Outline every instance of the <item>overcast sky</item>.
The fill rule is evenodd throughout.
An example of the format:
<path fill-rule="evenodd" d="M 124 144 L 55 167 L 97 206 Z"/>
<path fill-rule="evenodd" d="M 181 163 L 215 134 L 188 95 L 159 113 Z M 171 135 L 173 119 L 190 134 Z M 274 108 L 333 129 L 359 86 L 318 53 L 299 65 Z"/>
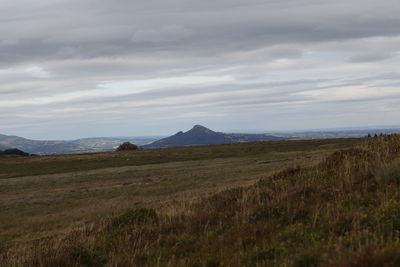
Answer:
<path fill-rule="evenodd" d="M 169 135 L 181 130 L 187 130 L 195 124 L 202 124 L 217 131 L 246 130 L 280 130 L 380 125 L 400 125 L 400 4 L 398 0 L 200 0 L 0 0 L 0 133 L 40 139 L 69 139 L 92 136 L 118 136 Z"/>

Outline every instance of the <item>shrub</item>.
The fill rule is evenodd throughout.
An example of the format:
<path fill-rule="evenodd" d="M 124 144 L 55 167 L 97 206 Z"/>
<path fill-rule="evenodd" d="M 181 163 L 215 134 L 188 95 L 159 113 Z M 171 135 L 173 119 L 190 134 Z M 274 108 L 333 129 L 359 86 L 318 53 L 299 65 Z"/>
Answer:
<path fill-rule="evenodd" d="M 139 148 L 136 145 L 129 142 L 125 142 L 119 146 L 116 150 L 117 151 L 129 151 L 136 150 Z"/>

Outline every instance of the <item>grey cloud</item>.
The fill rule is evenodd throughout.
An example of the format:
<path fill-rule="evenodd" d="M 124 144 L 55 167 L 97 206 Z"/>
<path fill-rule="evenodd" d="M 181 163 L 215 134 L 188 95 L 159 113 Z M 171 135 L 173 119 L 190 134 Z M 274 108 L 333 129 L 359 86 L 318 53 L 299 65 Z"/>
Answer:
<path fill-rule="evenodd" d="M 374 53 L 368 53 L 358 54 L 353 56 L 348 59 L 349 62 L 359 63 L 368 62 L 374 62 L 381 61 L 394 57 L 395 55 L 394 53 L 390 53 L 383 51 L 382 52 Z"/>
<path fill-rule="evenodd" d="M 189 37 L 193 32 L 182 26 L 172 25 L 168 25 L 166 26 L 162 26 L 157 29 L 139 29 L 135 31 L 130 41 L 133 43 L 154 43 L 167 42 L 179 40 Z"/>
<path fill-rule="evenodd" d="M 115 1 L 101 0 L 18 0 L 2 2 L 0 24 L 0 124 L 10 130 L 19 129 L 14 133 L 23 135 L 24 124 L 35 129 L 24 129 L 36 135 L 61 121 L 80 129 L 82 134 L 93 133 L 86 124 L 104 130 L 101 122 L 112 124 L 114 129 L 127 130 L 112 121 L 134 119 L 142 130 L 139 135 L 146 134 L 145 129 L 161 132 L 169 119 L 175 129 L 191 121 L 189 117 L 233 129 L 235 123 L 246 125 L 254 120 L 275 127 L 282 127 L 283 119 L 290 129 L 302 122 L 313 128 L 330 120 L 339 123 L 335 118 L 342 117 L 333 105 L 357 115 L 360 121 L 367 121 L 367 115 L 360 115 L 354 102 L 363 105 L 363 111 L 376 100 L 380 107 L 395 109 L 390 101 L 398 96 L 393 92 L 400 81 L 400 75 L 394 72 L 399 65 L 400 29 L 400 6 L 397 0 L 351 0 L 327 1 L 305 0 L 219 0 L 215 1 L 175 0 L 119 0 Z M 141 84 L 147 80 L 154 88 L 123 90 L 114 87 L 99 89 L 104 84 L 136 83 Z M 181 80 L 190 77 L 203 77 L 205 81 L 191 84 L 167 83 L 162 86 L 156 83 L 161 79 Z M 380 97 L 357 96 L 356 90 L 374 90 L 381 87 Z M 342 97 L 328 101 L 318 95 L 338 91 Z M 391 117 L 381 109 L 376 108 L 376 121 Z M 14 108 L 2 108 L 1 104 L 18 102 Z M 233 78 L 215 83 L 215 78 L 226 76 Z M 212 117 L 212 112 L 221 116 Z"/>
<path fill-rule="evenodd" d="M 325 3 L 309 1 L 288 1 L 284 4 L 268 1 L 264 2 L 256 1 L 236 1 L 232 3 L 228 1 L 185 1 L 149 1 L 145 4 L 141 1 L 119 1 L 115 2 L 105 1 L 59 1 L 55 3 L 41 2 L 38 6 L 24 2 L 25 7 L 16 3 L 14 7 L 10 7 L 5 14 L 20 10 L 40 16 L 24 17 L 7 22 L 7 15 L 0 29 L 0 33 L 10 40 L 18 40 L 19 44 L 7 50 L 9 57 L 3 54 L 1 58 L 3 62 L 16 63 L 38 58 L 63 58 L 67 57 L 90 58 L 100 56 L 123 56 L 140 52 L 167 51 L 178 54 L 183 52 L 204 54 L 256 49 L 271 45 L 291 43 L 305 43 L 376 36 L 399 34 L 400 19 L 395 12 L 400 9 L 390 5 L 394 2 L 386 0 L 377 5 L 375 1 L 337 1 L 333 3 Z M 364 16 L 373 10 L 378 16 Z M 351 8 L 360 3 L 359 9 Z M 381 17 L 378 12 L 385 13 Z"/>

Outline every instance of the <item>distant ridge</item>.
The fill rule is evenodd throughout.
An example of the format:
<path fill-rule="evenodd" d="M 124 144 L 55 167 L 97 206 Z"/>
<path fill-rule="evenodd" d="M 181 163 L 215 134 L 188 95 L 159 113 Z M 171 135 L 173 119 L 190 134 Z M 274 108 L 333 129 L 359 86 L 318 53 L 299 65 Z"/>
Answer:
<path fill-rule="evenodd" d="M 216 132 L 209 129 L 201 125 L 195 125 L 192 129 L 186 132 L 181 131 L 172 136 L 159 140 L 147 145 L 141 146 L 144 148 L 162 148 L 173 147 L 190 146 L 201 145 L 222 144 L 243 142 L 262 141 L 274 141 L 281 140 L 285 139 L 285 138 L 262 134 L 228 134 L 220 132 Z"/>
<path fill-rule="evenodd" d="M 106 137 L 86 138 L 68 141 L 58 140 L 34 140 L 16 136 L 0 134 L 0 150 L 4 150 L 12 148 L 16 148 L 31 154 L 43 155 L 60 154 L 86 153 L 103 152 L 107 152 L 114 151 L 116 147 L 117 147 L 124 142 L 129 141 L 138 145 L 147 144 L 157 139 L 156 137 L 132 137 L 120 138 Z"/>
<path fill-rule="evenodd" d="M 42 155 L 61 154 L 87 153 L 106 152 L 114 151 L 121 144 L 128 141 L 143 148 L 159 148 L 187 146 L 235 143 L 244 142 L 291 140 L 320 139 L 333 138 L 359 138 L 366 137 L 368 134 L 375 135 L 395 133 L 400 133 L 400 127 L 394 128 L 371 128 L 361 129 L 334 128 L 327 130 L 313 130 L 292 132 L 254 133 L 227 133 L 217 132 L 200 125 L 196 125 L 186 133 L 181 131 L 172 136 L 165 138 L 158 136 L 97 137 L 85 138 L 74 140 L 34 140 L 16 136 L 0 134 L 0 150 L 15 148 L 30 154 Z"/>
<path fill-rule="evenodd" d="M 0 134 L 0 145 L 4 147 L 11 148 L 16 148 L 25 152 L 33 154 L 60 154 L 79 153 L 86 152 L 88 149 L 77 144 L 72 143 L 64 141 L 43 141 L 27 139 L 22 137 L 17 136 L 13 136 L 3 135 Z"/>

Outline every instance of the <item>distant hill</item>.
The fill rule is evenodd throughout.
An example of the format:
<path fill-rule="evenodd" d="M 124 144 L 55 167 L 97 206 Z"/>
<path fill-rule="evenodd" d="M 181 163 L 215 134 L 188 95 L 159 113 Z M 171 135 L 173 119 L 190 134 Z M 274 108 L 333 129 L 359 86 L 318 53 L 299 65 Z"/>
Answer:
<path fill-rule="evenodd" d="M 45 141 L 33 140 L 20 137 L 16 136 L 0 135 L 0 146 L 11 148 L 10 147 L 19 149 L 28 153 L 41 155 L 44 154 L 61 154 L 78 153 L 91 152 L 91 150 L 85 147 L 70 142 L 64 141 Z"/>
<path fill-rule="evenodd" d="M 100 137 L 79 139 L 70 141 L 54 140 L 32 140 L 17 136 L 4 135 L 0 134 L 0 150 L 3 150 L 11 148 L 16 148 L 31 154 L 43 155 L 60 154 L 86 153 L 103 152 L 113 151 L 121 144 L 128 141 L 137 145 L 144 145 L 152 142 L 158 139 L 157 137 L 120 137 L 116 138 L 110 137 Z"/>
<path fill-rule="evenodd" d="M 43 155 L 83 153 L 108 152 L 113 151 L 121 144 L 125 142 L 130 142 L 144 148 L 160 148 L 201 145 L 264 141 L 295 140 L 314 139 L 337 138 L 352 138 L 365 137 L 368 133 L 375 135 L 394 133 L 400 133 L 400 127 L 385 129 L 376 128 L 356 129 L 327 129 L 299 132 L 273 133 L 254 134 L 244 133 L 228 133 L 216 132 L 200 125 L 195 125 L 192 129 L 186 132 L 179 132 L 172 136 L 166 138 L 153 136 L 131 137 L 98 137 L 64 141 L 65 140 L 32 140 L 17 136 L 4 135 L 0 134 L 0 150 L 15 148 L 31 154 Z"/>
<path fill-rule="evenodd" d="M 213 131 L 203 126 L 199 125 L 195 125 L 192 129 L 186 132 L 181 131 L 172 136 L 162 139 L 156 141 L 150 144 L 142 146 L 144 148 L 165 148 L 169 147 L 192 146 L 199 145 L 222 144 L 243 142 L 264 141 L 274 141 L 288 139 L 286 138 L 278 137 L 270 135 L 260 134 L 230 134 L 218 132 Z"/>

